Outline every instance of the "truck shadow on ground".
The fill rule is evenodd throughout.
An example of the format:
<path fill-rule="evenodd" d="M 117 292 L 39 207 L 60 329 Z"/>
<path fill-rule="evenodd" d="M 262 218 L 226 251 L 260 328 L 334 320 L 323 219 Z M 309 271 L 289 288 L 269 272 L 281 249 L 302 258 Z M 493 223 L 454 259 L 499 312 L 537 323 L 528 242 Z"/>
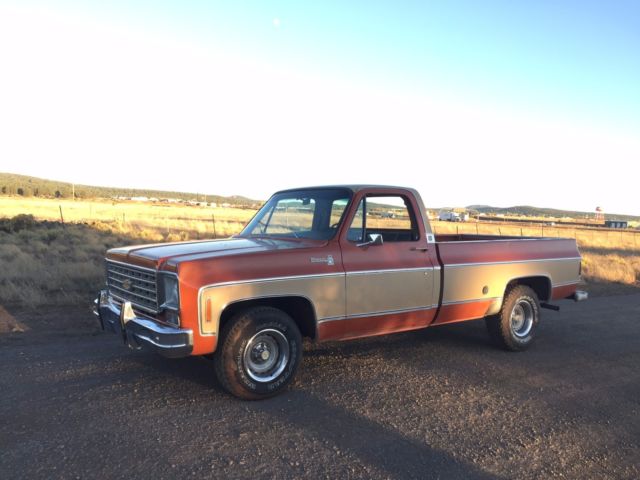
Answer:
<path fill-rule="evenodd" d="M 393 429 L 388 428 L 357 413 L 343 408 L 305 390 L 297 389 L 287 395 L 289 408 L 282 409 L 284 402 L 278 398 L 250 404 L 249 409 L 266 414 L 279 421 L 284 422 L 307 435 L 322 439 L 324 443 L 331 445 L 338 454 L 355 455 L 360 462 L 378 469 L 394 478 L 425 478 L 435 473 L 440 478 L 476 478 L 481 479 L 498 478 L 454 457 L 448 453 L 431 447 L 427 440 L 422 442 L 412 439 Z M 290 408 L 292 402 L 296 408 Z"/>
<path fill-rule="evenodd" d="M 241 406 L 290 427 L 292 438 L 302 437 L 306 442 L 316 438 L 339 455 L 356 459 L 358 468 L 369 468 L 395 478 L 424 478 L 432 472 L 443 478 L 499 478 L 445 451 L 432 447 L 428 438 L 418 440 L 403 434 L 401 430 L 389 427 L 365 417 L 349 406 L 336 404 L 331 398 L 298 380 L 288 390 L 277 396 L 266 400 L 254 402 L 243 402 L 227 394 L 215 379 L 213 364 L 210 360 L 194 358 L 168 360 L 149 353 L 131 354 L 129 359 L 146 369 L 152 369 L 161 377 L 169 376 L 182 383 L 193 383 L 203 388 L 215 403 L 220 402 L 235 409 Z M 400 351 L 409 339 L 400 337 L 414 336 L 413 342 L 425 341 L 420 334 L 412 333 L 354 342 L 335 343 L 318 346 L 306 345 L 303 369 L 314 363 L 326 365 L 327 360 L 346 364 L 350 355 L 365 356 L 389 348 Z M 344 383 L 339 377 L 339 368 L 326 371 L 322 381 L 330 391 L 328 382 Z M 450 341 L 458 341 L 467 346 L 475 341 L 472 337 L 452 335 Z M 185 396 L 193 395 L 193 389 L 184 386 Z"/>
<path fill-rule="evenodd" d="M 428 348 L 431 342 L 468 351 L 492 348 L 491 342 L 482 335 L 485 329 L 465 329 L 458 325 L 411 332 L 340 342 L 314 343 L 305 340 L 303 358 L 299 372 L 316 360 L 337 359 L 347 362 L 350 357 L 363 357 L 369 355 L 377 355 L 383 351 L 392 356 L 405 356 L 408 348 Z M 221 395 L 232 397 L 224 390 L 215 377 L 213 361 L 210 357 L 191 357 L 180 359 L 166 359 L 152 352 L 142 350 L 130 353 L 128 359 L 143 367 L 150 368 L 162 375 L 169 375 L 179 380 L 194 383 L 206 388 L 214 390 Z M 300 388 L 298 384 L 291 389 Z M 110 338 L 112 334 L 104 333 Z"/>

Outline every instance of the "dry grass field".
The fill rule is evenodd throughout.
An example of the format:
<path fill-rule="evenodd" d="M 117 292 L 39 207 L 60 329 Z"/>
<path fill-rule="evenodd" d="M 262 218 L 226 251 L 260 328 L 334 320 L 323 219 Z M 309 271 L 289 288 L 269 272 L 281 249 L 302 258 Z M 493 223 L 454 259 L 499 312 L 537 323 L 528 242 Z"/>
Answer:
<path fill-rule="evenodd" d="M 110 229 L 149 242 L 166 242 L 217 237 L 226 237 L 238 232 L 254 214 L 254 210 L 235 208 L 190 206 L 185 204 L 154 203 L 124 201 L 120 202 L 104 200 L 79 200 L 49 199 L 0 196 L 0 217 L 10 218 L 20 214 L 29 214 L 40 220 L 61 221 L 61 214 L 66 223 L 82 223 L 97 224 L 99 228 L 106 226 Z"/>
<path fill-rule="evenodd" d="M 38 306 L 48 304 L 90 304 L 92 297 L 103 281 L 103 256 L 106 249 L 118 245 L 163 242 L 226 237 L 240 231 L 242 227 L 253 215 L 254 211 L 235 208 L 216 208 L 197 206 L 101 201 L 68 201 L 0 196 L 0 305 Z M 525 227 L 484 223 L 454 223 L 437 221 L 432 223 L 437 233 L 479 233 L 501 235 L 568 237 L 576 238 L 584 258 L 583 275 L 590 291 L 595 294 L 611 294 L 632 292 L 640 290 L 640 234 L 629 231 L 609 231 L 560 227 Z M 60 223 L 60 208 L 65 224 Z"/>

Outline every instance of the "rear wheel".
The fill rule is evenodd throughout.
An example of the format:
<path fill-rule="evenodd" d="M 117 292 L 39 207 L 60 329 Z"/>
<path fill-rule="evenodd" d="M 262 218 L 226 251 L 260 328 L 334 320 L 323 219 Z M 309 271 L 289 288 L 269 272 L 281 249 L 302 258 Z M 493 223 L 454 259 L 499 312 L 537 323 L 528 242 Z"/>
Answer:
<path fill-rule="evenodd" d="M 499 346 L 512 351 L 524 350 L 532 343 L 540 316 L 540 309 L 539 300 L 535 292 L 530 287 L 523 285 L 518 285 L 508 291 L 504 299 L 501 311 L 496 315 L 486 318 L 487 329 L 493 341 Z"/>
<path fill-rule="evenodd" d="M 302 338 L 297 326 L 290 316 L 280 310 L 270 307 L 254 307 L 235 315 L 222 330 L 219 345 L 214 357 L 216 375 L 219 381 L 228 392 L 240 398 L 251 400 L 266 398 L 275 395 L 285 388 L 294 376 L 302 356 Z"/>

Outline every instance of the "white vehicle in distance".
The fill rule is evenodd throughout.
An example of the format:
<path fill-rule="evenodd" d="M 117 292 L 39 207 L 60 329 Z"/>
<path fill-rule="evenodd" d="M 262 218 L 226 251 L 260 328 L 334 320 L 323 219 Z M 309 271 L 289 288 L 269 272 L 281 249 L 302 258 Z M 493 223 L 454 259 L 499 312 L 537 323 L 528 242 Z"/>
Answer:
<path fill-rule="evenodd" d="M 461 215 L 458 213 L 454 211 L 443 211 L 445 210 L 439 212 L 439 220 L 442 221 L 459 222 L 463 221 Z"/>

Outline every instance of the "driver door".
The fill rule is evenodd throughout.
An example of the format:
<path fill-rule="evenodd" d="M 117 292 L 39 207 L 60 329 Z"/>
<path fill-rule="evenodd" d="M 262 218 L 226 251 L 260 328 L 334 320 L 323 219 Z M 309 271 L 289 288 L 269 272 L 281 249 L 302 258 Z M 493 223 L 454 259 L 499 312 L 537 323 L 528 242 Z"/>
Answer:
<path fill-rule="evenodd" d="M 388 333 L 427 326 L 433 318 L 437 301 L 434 297 L 434 268 L 429 256 L 425 230 L 418 216 L 415 201 L 403 192 L 382 191 L 368 193 L 356 199 L 358 206 L 347 220 L 349 226 L 343 233 L 340 243 L 346 276 L 346 319 L 343 333 L 345 338 Z"/>

